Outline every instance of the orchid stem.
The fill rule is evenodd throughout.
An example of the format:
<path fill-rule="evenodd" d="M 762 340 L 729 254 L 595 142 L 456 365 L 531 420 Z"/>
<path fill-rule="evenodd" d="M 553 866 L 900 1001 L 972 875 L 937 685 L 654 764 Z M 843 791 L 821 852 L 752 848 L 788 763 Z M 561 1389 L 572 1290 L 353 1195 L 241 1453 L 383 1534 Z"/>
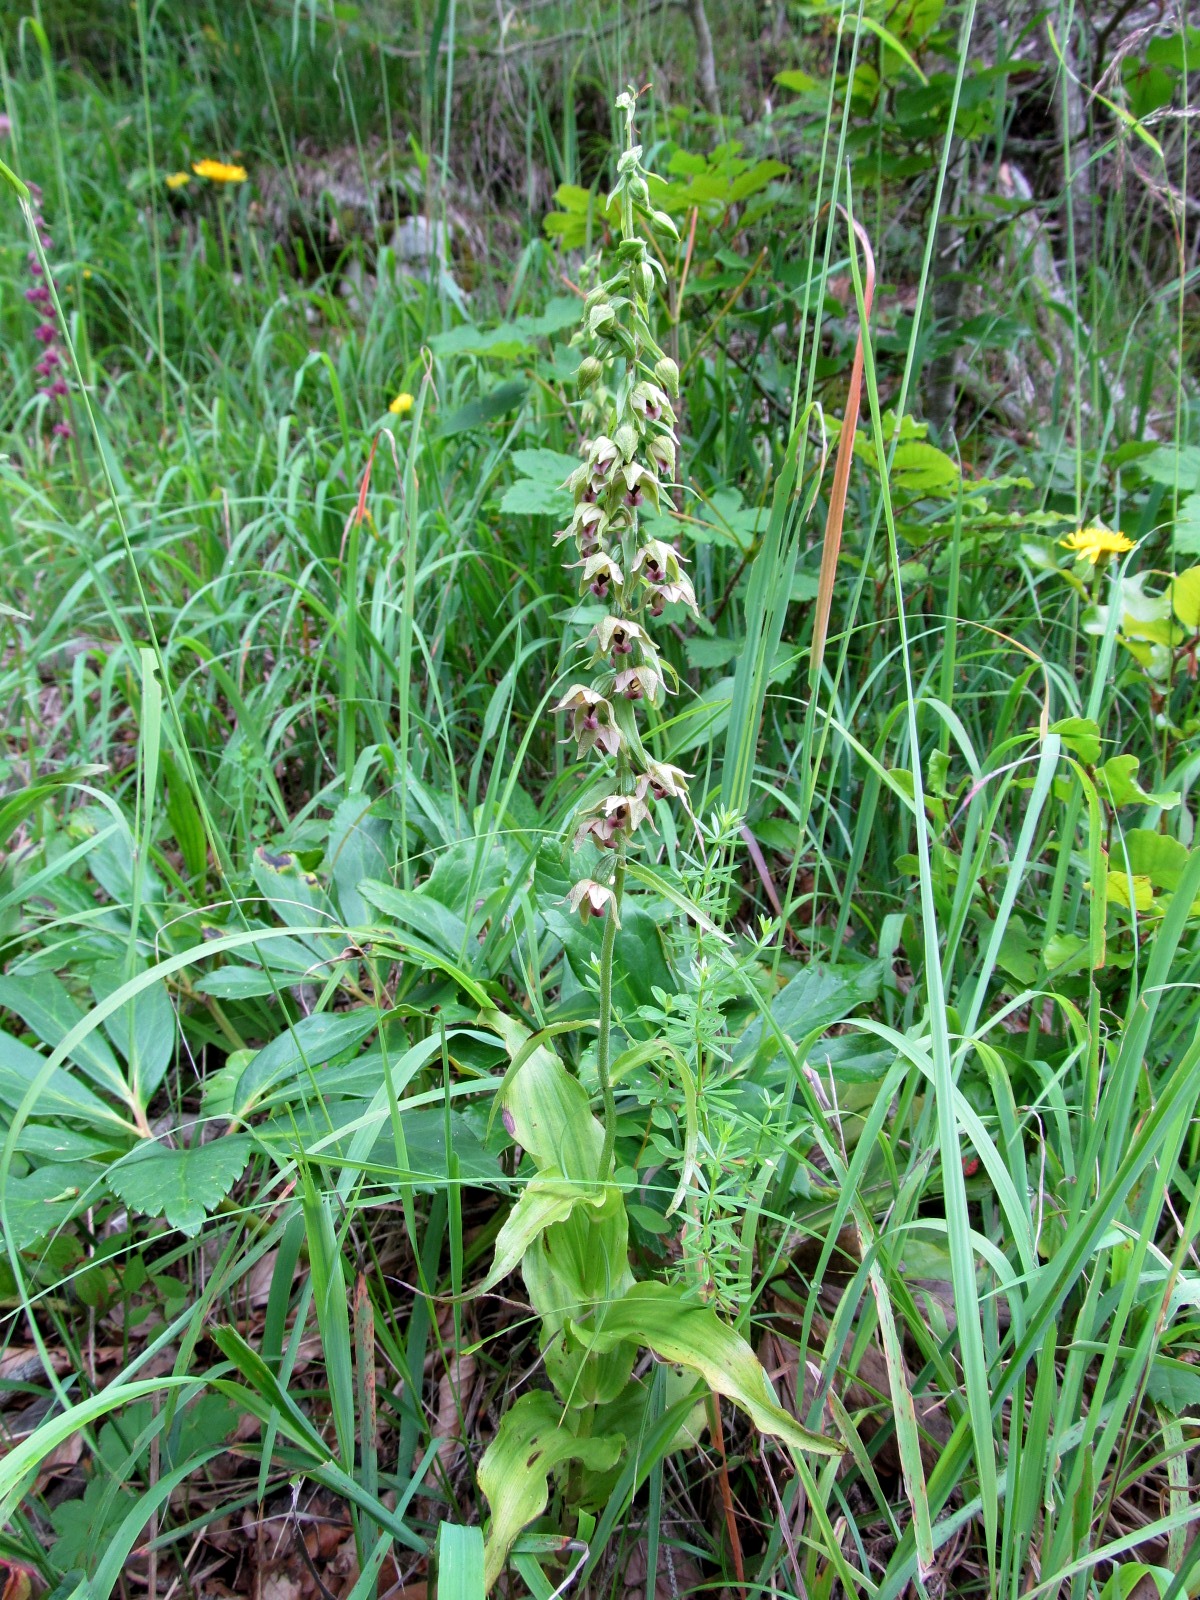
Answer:
<path fill-rule="evenodd" d="M 599 997 L 599 1030 L 597 1052 L 597 1073 L 603 1104 L 604 1137 L 599 1166 L 600 1182 L 607 1182 L 615 1151 L 616 1123 L 615 1101 L 610 1075 L 612 1003 L 612 988 L 615 942 L 624 881 L 626 842 L 622 834 L 618 839 L 612 901 L 607 908 L 600 960 Z"/>

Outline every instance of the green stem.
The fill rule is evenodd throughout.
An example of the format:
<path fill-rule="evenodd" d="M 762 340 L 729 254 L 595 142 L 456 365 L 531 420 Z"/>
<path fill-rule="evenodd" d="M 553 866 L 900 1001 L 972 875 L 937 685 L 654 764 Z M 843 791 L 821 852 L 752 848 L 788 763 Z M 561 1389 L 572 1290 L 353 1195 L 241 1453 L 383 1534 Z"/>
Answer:
<path fill-rule="evenodd" d="M 612 1002 L 612 983 L 616 933 L 624 881 L 626 841 L 623 835 L 618 840 L 616 865 L 613 885 L 614 899 L 607 910 L 600 957 L 599 1028 L 597 1055 L 597 1072 L 603 1103 L 604 1139 L 599 1166 L 600 1180 L 606 1182 L 614 1158 L 616 1129 L 615 1103 L 610 1075 Z"/>

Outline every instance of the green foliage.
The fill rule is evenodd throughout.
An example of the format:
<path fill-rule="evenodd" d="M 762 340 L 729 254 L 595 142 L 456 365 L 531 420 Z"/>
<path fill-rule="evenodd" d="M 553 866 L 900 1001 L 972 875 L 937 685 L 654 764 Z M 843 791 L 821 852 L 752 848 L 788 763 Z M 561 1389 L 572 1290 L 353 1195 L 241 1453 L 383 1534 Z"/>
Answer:
<path fill-rule="evenodd" d="M 1 1561 L 99 1597 L 155 1568 L 159 1593 L 244 1580 L 226 1542 L 256 1515 L 282 1549 L 316 1491 L 333 1507 L 355 1598 L 429 1574 L 452 1600 L 518 1581 L 539 1598 L 628 1583 L 898 1597 L 914 1586 L 1106 1596 L 1193 1589 L 1200 850 L 1195 838 L 1200 499 L 1186 231 L 1196 29 L 1112 36 L 1094 7 L 1011 41 L 981 9 L 933 1 L 777 8 L 778 46 L 753 16 L 711 2 L 721 117 L 687 110 L 690 14 L 538 7 L 500 26 L 469 0 L 427 8 L 398 47 L 395 7 L 298 5 L 213 12 L 108 2 L 1 19 L 9 201 L 0 222 L 0 315 L 7 361 L 0 468 L 0 849 Z M 823 656 L 812 671 L 813 620 L 866 264 L 849 221 L 866 229 L 877 271 Z M 69 394 L 44 396 L 29 248 L 38 251 Z M 645 149 L 609 137 L 616 69 L 657 87 L 638 106 Z M 408 213 L 447 221 L 446 263 L 402 256 Z M 244 163 L 245 184 L 165 186 L 204 155 Z M 1057 130 L 1078 75 L 1085 124 Z"/>

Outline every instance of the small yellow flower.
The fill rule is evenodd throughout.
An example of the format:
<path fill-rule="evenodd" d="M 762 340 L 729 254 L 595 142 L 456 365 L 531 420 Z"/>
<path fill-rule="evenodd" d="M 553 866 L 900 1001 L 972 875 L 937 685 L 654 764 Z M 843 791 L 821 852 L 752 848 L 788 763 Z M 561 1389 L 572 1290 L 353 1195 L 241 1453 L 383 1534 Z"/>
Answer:
<path fill-rule="evenodd" d="M 1063 547 L 1072 551 L 1080 558 L 1090 561 L 1093 566 L 1114 554 L 1122 554 L 1134 548 L 1134 543 L 1121 533 L 1110 530 L 1099 524 L 1092 524 L 1074 532 L 1059 542 Z"/>
<path fill-rule="evenodd" d="M 409 392 L 400 392 L 390 403 L 388 409 L 391 414 L 402 416 L 407 415 L 414 405 L 414 397 Z"/>
<path fill-rule="evenodd" d="M 165 182 L 169 189 L 176 190 L 183 188 L 190 182 L 190 174 L 184 171 L 179 171 L 166 175 Z"/>
<path fill-rule="evenodd" d="M 237 184 L 246 181 L 247 173 L 243 166 L 226 163 L 209 158 L 192 163 L 192 170 L 197 176 L 219 183 Z"/>

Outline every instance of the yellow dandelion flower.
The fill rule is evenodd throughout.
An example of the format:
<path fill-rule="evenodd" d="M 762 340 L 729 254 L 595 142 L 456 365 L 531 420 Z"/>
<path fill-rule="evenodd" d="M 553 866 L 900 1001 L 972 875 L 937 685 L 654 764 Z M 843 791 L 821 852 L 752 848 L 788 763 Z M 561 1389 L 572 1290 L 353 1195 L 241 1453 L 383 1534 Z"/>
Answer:
<path fill-rule="evenodd" d="M 400 392 L 390 403 L 388 409 L 391 414 L 402 416 L 407 415 L 414 405 L 414 398 L 409 392 Z"/>
<path fill-rule="evenodd" d="M 1063 547 L 1072 551 L 1079 558 L 1089 560 L 1093 566 L 1112 555 L 1119 555 L 1134 549 L 1134 543 L 1120 532 L 1112 531 L 1099 524 L 1093 524 L 1075 531 L 1059 542 Z"/>
<path fill-rule="evenodd" d="M 247 175 L 246 170 L 240 165 L 230 164 L 209 158 L 193 163 L 192 170 L 198 176 L 217 183 L 228 184 L 236 184 L 246 181 Z"/>
<path fill-rule="evenodd" d="M 169 189 L 176 190 L 183 188 L 190 182 L 190 174 L 184 171 L 179 171 L 166 175 L 165 182 Z"/>

